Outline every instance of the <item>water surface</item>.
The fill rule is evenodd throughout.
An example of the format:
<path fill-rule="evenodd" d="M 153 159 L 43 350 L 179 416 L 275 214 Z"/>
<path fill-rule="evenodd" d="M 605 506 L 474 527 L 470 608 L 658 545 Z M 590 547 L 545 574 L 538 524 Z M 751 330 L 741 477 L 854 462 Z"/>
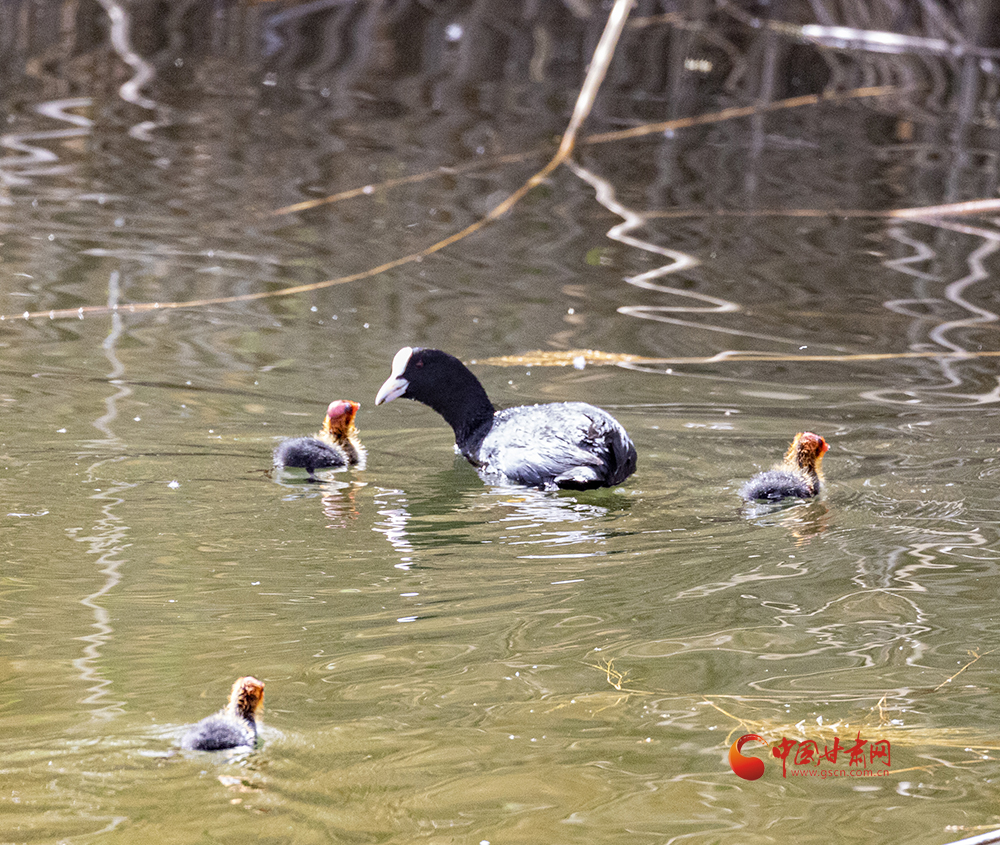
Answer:
<path fill-rule="evenodd" d="M 21 52 L 4 66 L 0 215 L 2 665 L 4 842 L 264 841 L 327 842 L 869 842 L 875 838 L 940 844 L 995 822 L 995 589 L 999 546 L 996 225 L 988 215 L 892 220 L 883 211 L 991 198 L 996 188 L 995 70 L 923 47 L 892 53 L 825 47 L 724 14 L 635 21 L 586 129 L 598 133 L 793 96 L 892 84 L 889 96 L 854 96 L 607 143 L 583 143 L 575 158 L 645 221 L 626 243 L 607 234 L 619 222 L 581 175 L 562 168 L 495 225 L 417 263 L 295 295 L 130 311 L 128 305 L 242 297 L 340 278 L 422 250 L 480 218 L 545 162 L 567 118 L 602 18 L 554 11 L 501 20 L 470 7 L 233 4 L 183 6 L 163 20 L 138 3 L 125 34 L 99 5 L 61 4 L 66 21 L 9 19 Z M 583 399 L 612 410 L 639 448 L 639 471 L 618 489 L 573 494 L 487 486 L 453 451 L 449 429 L 431 410 L 403 400 L 376 409 L 373 397 L 400 345 L 437 345 L 471 363 L 497 405 Z M 729 744 L 743 733 L 824 742 L 889 739 L 893 758 L 884 777 L 785 777 L 772 757 L 762 781 L 740 781 L 725 763 Z M 332 398 L 358 399 L 367 468 L 329 473 L 322 484 L 270 471 L 270 452 L 281 437 L 313 432 Z M 801 429 L 827 437 L 827 490 L 819 500 L 776 510 L 745 509 L 735 494 L 746 477 L 776 461 Z M 221 706 L 235 676 L 251 673 L 267 682 L 263 745 L 251 754 L 179 754 L 183 727 Z M 637 356 L 617 366 L 543 366 L 536 352 Z M 294 213 L 280 208 L 369 185 L 368 192 Z M 936 38 L 933 21 L 914 20 L 909 34 Z M 524 354 L 527 364 L 483 363 Z"/>

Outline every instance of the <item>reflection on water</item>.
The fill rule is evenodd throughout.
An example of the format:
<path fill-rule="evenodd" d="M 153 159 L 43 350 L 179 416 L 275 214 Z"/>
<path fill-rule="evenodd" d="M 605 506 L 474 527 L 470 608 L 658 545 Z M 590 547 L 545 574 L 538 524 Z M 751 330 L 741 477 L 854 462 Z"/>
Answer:
<path fill-rule="evenodd" d="M 801 544 L 807 543 L 809 539 L 824 532 L 829 528 L 832 519 L 828 506 L 821 500 L 805 504 L 799 503 L 746 503 L 743 507 L 743 512 L 746 518 L 761 526 L 781 526 Z"/>
<path fill-rule="evenodd" d="M 509 546 L 528 545 L 542 545 L 555 549 L 568 545 L 588 547 L 601 546 L 607 538 L 606 531 L 596 527 L 608 523 L 609 508 L 576 501 L 567 496 L 535 490 L 519 490 L 501 493 L 502 498 L 498 500 L 507 513 L 497 521 L 504 532 L 500 540 Z M 588 555 L 600 552 L 589 549 L 581 554 Z M 522 559 L 532 559 L 535 555 L 521 555 Z"/>
<path fill-rule="evenodd" d="M 379 490 L 375 500 L 378 507 L 378 515 L 383 518 L 375 524 L 375 530 L 383 534 L 399 558 L 399 562 L 395 565 L 401 569 L 409 569 L 413 564 L 414 547 L 408 538 L 407 527 L 410 517 L 407 510 L 405 496 L 401 490 Z"/>
<path fill-rule="evenodd" d="M 110 24 L 110 43 L 119 58 L 134 71 L 134 75 L 119 87 L 119 94 L 124 101 L 147 110 L 155 110 L 158 104 L 144 95 L 143 91 L 146 86 L 154 81 L 155 71 L 153 65 L 136 52 L 131 43 L 131 21 L 127 7 L 114 0 L 98 0 L 107 14 Z M 129 128 L 129 135 L 138 140 L 147 142 L 152 140 L 150 132 L 157 127 L 155 121 L 144 121 Z"/>
<path fill-rule="evenodd" d="M 375 499 L 381 519 L 376 522 L 373 530 L 384 535 L 400 559 L 399 567 L 404 569 L 412 565 L 417 548 L 438 548 L 444 543 L 464 541 L 472 524 L 476 526 L 477 543 L 497 543 L 508 547 L 539 545 L 555 549 L 564 546 L 580 546 L 582 551 L 552 555 L 558 557 L 588 556 L 601 553 L 598 549 L 608 537 L 607 531 L 596 526 L 608 523 L 611 512 L 627 510 L 628 503 L 607 507 L 579 501 L 574 496 L 526 488 L 505 486 L 465 492 L 458 497 L 451 497 L 447 504 L 423 497 L 417 500 L 400 490 L 378 490 Z M 546 558 L 550 555 L 522 555 L 521 559 Z"/>
<path fill-rule="evenodd" d="M 72 539 L 88 544 L 87 554 L 97 555 L 98 575 L 104 579 L 97 590 L 81 599 L 81 603 L 93 613 L 93 633 L 77 638 L 85 643 L 82 656 L 74 660 L 73 664 L 90 694 L 81 702 L 94 707 L 91 712 L 95 718 L 111 719 L 121 713 L 122 701 L 106 701 L 112 682 L 102 672 L 102 648 L 113 638 L 115 631 L 110 614 L 102 603 L 121 581 L 120 569 L 126 563 L 123 555 L 128 545 L 129 529 L 115 513 L 115 509 L 124 503 L 123 493 L 135 485 L 115 485 L 91 498 L 100 502 L 102 518 L 97 521 L 92 535 L 80 536 L 71 531 Z M 114 461 L 100 461 L 89 469 L 92 473 Z"/>
<path fill-rule="evenodd" d="M 941 228 L 972 236 L 983 241 L 966 256 L 967 274 L 952 281 L 945 275 L 936 275 L 921 282 L 939 283 L 928 290 L 928 284 L 921 285 L 929 294 L 934 287 L 941 287 L 941 297 L 930 296 L 885 302 L 886 308 L 927 323 L 930 315 L 940 309 L 942 319 L 927 326 L 926 340 L 917 337 L 911 347 L 922 349 L 943 349 L 973 355 L 984 348 L 979 343 L 972 347 L 967 338 L 976 337 L 975 328 L 995 323 L 1000 318 L 994 311 L 974 302 L 981 294 L 976 291 L 976 285 L 987 285 L 990 274 L 983 263 L 995 253 L 1000 242 L 1000 232 L 982 227 L 962 226 L 939 220 Z M 966 371 L 960 362 L 943 359 L 939 363 L 940 373 L 935 384 L 926 384 L 903 391 L 868 391 L 863 396 L 873 401 L 901 404 L 929 404 L 942 409 L 957 409 L 973 405 L 994 404 L 1000 400 L 1000 377 L 986 389 L 962 393 L 963 386 L 971 387 Z M 936 262 L 936 253 L 914 243 L 920 261 Z M 949 319 L 944 319 L 950 312 L 956 315 Z"/>
<path fill-rule="evenodd" d="M 751 13 L 725 4 L 636 9 L 573 158 L 489 228 L 404 266 L 396 265 L 482 218 L 541 167 L 565 124 L 606 12 L 584 4 L 325 3 L 101 3 L 0 4 L 0 95 L 5 123 L 0 138 L 0 297 L 3 608 L 6 816 L 10 839 L 192 842 L 207 839 L 409 842 L 452 837 L 475 842 L 658 842 L 703 834 L 729 843 L 883 838 L 887 822 L 905 842 L 947 842 L 945 825 L 993 823 L 997 707 L 991 681 L 998 633 L 992 585 L 1000 572 L 996 261 L 996 33 L 963 6 L 794 5 Z M 371 405 L 394 351 L 406 343 L 444 348 L 470 362 L 502 405 L 581 399 L 614 409 L 640 450 L 639 471 L 618 489 L 574 494 L 489 486 L 460 458 L 433 411 Z M 732 731 L 812 738 L 861 730 L 892 740 L 894 772 L 877 784 L 736 782 L 724 761 Z M 369 464 L 309 482 L 295 473 L 267 474 L 279 424 L 334 395 L 360 398 Z M 177 736 L 243 673 L 268 682 L 263 748 L 231 760 L 171 754 Z M 736 491 L 801 429 L 832 438 L 822 498 L 781 508 L 744 507 Z"/>
<path fill-rule="evenodd" d="M 94 633 L 78 638 L 85 643 L 82 656 L 74 660 L 73 664 L 90 694 L 82 702 L 88 705 L 98 705 L 91 711 L 93 717 L 108 720 L 120 715 L 123 701 L 105 702 L 113 682 L 102 672 L 102 648 L 113 639 L 115 628 L 104 602 L 121 581 L 121 568 L 125 563 L 124 552 L 131 544 L 127 542 L 130 532 L 123 518 L 115 512 L 124 504 L 127 492 L 136 485 L 122 482 L 110 482 L 110 489 L 101 489 L 89 498 L 100 503 L 101 516 L 91 534 L 83 537 L 71 531 L 74 540 L 88 544 L 88 554 L 97 555 L 98 573 L 105 579 L 97 590 L 81 599 L 81 603 L 92 612 Z M 103 439 L 90 441 L 84 445 L 87 452 L 107 453 L 121 451 L 124 444 L 112 429 L 117 420 L 119 405 L 132 396 L 132 389 L 122 381 L 126 369 L 116 354 L 116 346 L 124 332 L 123 322 L 119 315 L 113 313 L 111 330 L 101 346 L 111 367 L 105 378 L 115 391 L 104 399 L 105 413 L 94 421 L 93 426 L 104 435 Z M 107 471 L 122 458 L 99 459 L 87 468 L 86 477 L 89 482 L 104 485 Z M 112 307 L 117 304 L 120 294 L 118 273 L 112 273 L 109 279 L 108 305 Z"/>
<path fill-rule="evenodd" d="M 8 133 L 0 136 L 0 147 L 20 154 L 0 156 L 0 183 L 5 189 L 0 196 L 0 204 L 13 205 L 13 201 L 8 194 L 8 189 L 24 186 L 30 188 L 39 177 L 72 175 L 66 165 L 58 164 L 59 156 L 40 142 L 86 137 L 91 133 L 93 123 L 87 116 L 71 113 L 70 109 L 86 109 L 92 105 L 90 98 L 72 98 L 41 103 L 36 108 L 37 113 L 49 119 L 69 123 L 72 128 L 21 133 Z"/>

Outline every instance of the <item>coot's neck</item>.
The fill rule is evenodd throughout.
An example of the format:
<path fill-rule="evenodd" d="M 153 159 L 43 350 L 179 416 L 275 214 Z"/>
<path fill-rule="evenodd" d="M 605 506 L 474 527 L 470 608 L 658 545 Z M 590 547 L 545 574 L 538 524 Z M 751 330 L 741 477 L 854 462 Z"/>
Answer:
<path fill-rule="evenodd" d="M 414 397 L 439 413 L 453 429 L 457 447 L 465 454 L 484 437 L 493 421 L 495 410 L 485 390 L 474 374 L 457 359 L 453 359 L 453 365 L 449 368 L 446 382 L 433 392 Z"/>

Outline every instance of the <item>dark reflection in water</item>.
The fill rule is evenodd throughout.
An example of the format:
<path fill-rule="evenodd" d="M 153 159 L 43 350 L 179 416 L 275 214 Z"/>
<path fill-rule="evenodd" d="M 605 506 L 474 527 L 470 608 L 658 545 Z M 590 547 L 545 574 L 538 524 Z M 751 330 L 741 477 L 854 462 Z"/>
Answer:
<path fill-rule="evenodd" d="M 990 4 L 637 4 L 571 161 L 484 231 L 373 274 L 371 269 L 423 252 L 487 214 L 546 162 L 565 127 L 608 10 L 594 3 L 131 2 L 0 3 L 0 530 L 5 823 L 10 841 L 268 839 L 328 841 L 657 842 L 707 834 L 724 842 L 859 840 L 946 841 L 995 822 L 992 666 L 1000 643 L 993 588 L 1000 556 L 997 243 L 997 18 Z M 393 353 L 404 344 L 440 346 L 468 361 L 499 405 L 581 399 L 612 409 L 637 442 L 640 470 L 619 489 L 575 495 L 484 485 L 430 410 L 373 406 Z M 771 740 L 863 736 L 892 742 L 891 774 L 867 781 L 739 781 L 725 763 L 728 744 L 749 729 Z M 356 399 L 368 466 L 326 474 L 320 484 L 269 470 L 272 448 L 338 397 Z M 263 749 L 231 760 L 172 754 L 180 732 L 247 673 L 268 683 Z M 744 508 L 736 491 L 803 429 L 830 441 L 823 497 L 787 508 Z"/>
<path fill-rule="evenodd" d="M 611 524 L 615 515 L 622 515 L 629 510 L 627 499 L 598 494 L 581 497 L 513 486 L 484 488 L 464 465 L 460 471 L 421 478 L 419 495 L 408 494 L 402 490 L 379 490 L 376 496 L 381 521 L 376 523 L 375 530 L 383 534 L 405 562 L 416 548 L 438 548 L 443 545 L 497 543 L 510 547 L 539 544 L 549 547 L 580 544 L 599 546 L 609 533 L 593 526 Z M 460 487 L 455 485 L 456 479 L 463 479 Z"/>

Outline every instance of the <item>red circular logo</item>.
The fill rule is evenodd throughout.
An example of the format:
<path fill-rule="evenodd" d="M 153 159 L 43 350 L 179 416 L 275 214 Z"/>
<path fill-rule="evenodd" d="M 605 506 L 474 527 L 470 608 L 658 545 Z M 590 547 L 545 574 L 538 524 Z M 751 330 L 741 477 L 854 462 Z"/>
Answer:
<path fill-rule="evenodd" d="M 734 773 L 745 780 L 755 780 L 760 778 L 764 773 L 765 768 L 763 760 L 755 757 L 744 756 L 740 753 L 744 745 L 751 740 L 762 742 L 766 747 L 767 743 L 761 736 L 754 734 L 742 735 L 731 747 L 728 756 L 730 765 Z"/>

